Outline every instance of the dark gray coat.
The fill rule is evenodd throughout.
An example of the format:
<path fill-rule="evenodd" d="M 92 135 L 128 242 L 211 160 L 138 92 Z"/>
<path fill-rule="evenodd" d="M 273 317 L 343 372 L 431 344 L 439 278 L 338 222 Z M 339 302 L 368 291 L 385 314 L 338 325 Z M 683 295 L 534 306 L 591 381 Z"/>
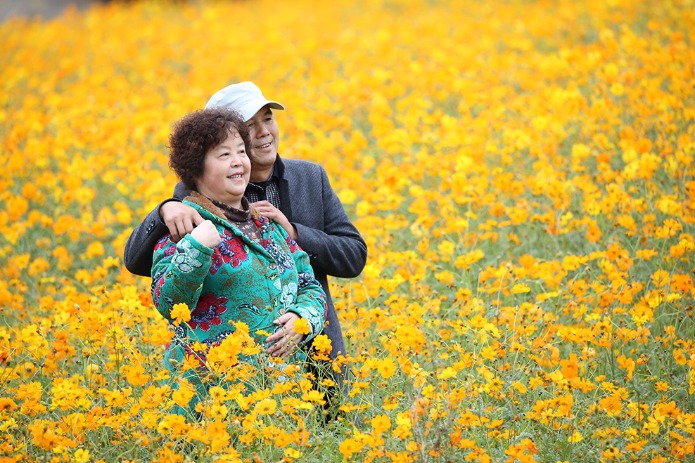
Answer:
<path fill-rule="evenodd" d="M 342 332 L 328 286 L 327 275 L 345 278 L 357 277 L 366 265 L 367 251 L 366 243 L 348 217 L 339 199 L 331 186 L 326 172 L 320 165 L 300 160 L 281 159 L 278 155 L 276 166 L 280 179 L 280 209 L 297 230 L 297 243 L 308 253 L 316 277 L 326 293 L 328 308 L 324 333 L 331 339 L 332 345 L 331 359 L 346 353 Z M 125 246 L 124 262 L 127 269 L 136 275 L 150 276 L 154 246 L 159 238 L 169 231 L 159 215 L 160 204 L 134 229 Z M 175 189 L 174 198 L 180 200 L 191 192 L 180 184 Z"/>

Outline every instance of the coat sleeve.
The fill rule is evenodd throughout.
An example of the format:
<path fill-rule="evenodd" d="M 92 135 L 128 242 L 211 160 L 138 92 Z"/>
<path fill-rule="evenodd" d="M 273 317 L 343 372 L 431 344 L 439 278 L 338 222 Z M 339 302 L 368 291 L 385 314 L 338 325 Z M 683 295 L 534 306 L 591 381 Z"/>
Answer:
<path fill-rule="evenodd" d="M 295 241 L 290 238 L 282 228 L 277 226 L 282 238 L 287 244 L 298 274 L 297 291 L 297 299 L 295 303 L 289 310 L 295 313 L 308 321 L 311 331 L 305 336 L 304 342 L 311 340 L 322 331 L 325 323 L 327 306 L 325 294 L 320 284 L 316 279 L 312 268 L 310 264 L 309 256 Z"/>
<path fill-rule="evenodd" d="M 151 294 L 153 301 L 157 309 L 166 319 L 171 320 L 170 311 L 175 304 L 186 303 L 192 312 L 196 307 L 203 287 L 203 282 L 208 274 L 212 263 L 213 250 L 198 242 L 188 234 L 177 243 L 172 242 L 171 235 L 167 234 L 156 244 L 153 255 Z"/>
<path fill-rule="evenodd" d="M 297 241 L 310 257 L 312 267 L 316 273 L 330 275 L 343 278 L 352 278 L 358 276 L 365 266 L 367 257 L 367 245 L 359 232 L 349 219 L 340 200 L 330 184 L 328 177 L 323 167 L 317 166 L 320 171 L 320 183 L 323 211 L 323 230 L 316 229 L 299 223 L 292 223 L 297 231 Z M 319 207 L 312 204 L 305 207 Z"/>
<path fill-rule="evenodd" d="M 190 193 L 190 190 L 185 187 L 182 182 L 176 185 L 174 193 L 174 197 L 160 203 L 154 210 L 149 213 L 142 223 L 135 227 L 126 243 L 124 251 L 124 265 L 131 273 L 142 276 L 151 276 L 153 250 L 158 241 L 169 231 L 160 216 L 160 209 L 162 205 L 169 201 L 179 201 Z"/>

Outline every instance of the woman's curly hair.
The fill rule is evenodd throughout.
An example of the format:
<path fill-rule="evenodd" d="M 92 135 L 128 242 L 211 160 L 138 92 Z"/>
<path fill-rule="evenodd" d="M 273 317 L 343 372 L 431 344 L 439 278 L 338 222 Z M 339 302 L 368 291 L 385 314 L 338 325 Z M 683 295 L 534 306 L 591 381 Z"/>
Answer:
<path fill-rule="evenodd" d="M 191 189 L 195 189 L 195 179 L 203 175 L 204 168 L 204 160 L 208 151 L 214 148 L 224 141 L 230 133 L 238 132 L 242 138 L 247 154 L 252 162 L 250 137 L 248 129 L 241 115 L 235 111 L 216 108 L 218 109 L 204 109 L 186 115 L 175 124 L 174 129 L 169 139 L 170 156 L 169 165 L 185 185 Z"/>

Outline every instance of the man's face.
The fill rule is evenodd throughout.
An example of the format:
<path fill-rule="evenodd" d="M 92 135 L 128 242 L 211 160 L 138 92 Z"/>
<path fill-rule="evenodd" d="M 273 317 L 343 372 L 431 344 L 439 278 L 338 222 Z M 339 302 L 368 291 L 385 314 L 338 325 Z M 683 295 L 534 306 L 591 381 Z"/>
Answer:
<path fill-rule="evenodd" d="M 262 108 L 250 119 L 246 123 L 249 130 L 251 140 L 253 163 L 253 168 L 269 168 L 275 161 L 278 152 L 279 136 L 279 129 L 270 108 L 266 106 Z"/>

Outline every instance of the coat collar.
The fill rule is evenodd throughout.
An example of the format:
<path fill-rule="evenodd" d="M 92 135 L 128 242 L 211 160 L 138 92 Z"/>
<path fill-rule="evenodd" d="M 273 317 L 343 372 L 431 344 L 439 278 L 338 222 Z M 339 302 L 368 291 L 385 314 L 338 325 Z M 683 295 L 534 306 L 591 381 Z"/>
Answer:
<path fill-rule="evenodd" d="M 209 198 L 196 191 L 192 191 L 191 194 L 184 198 L 184 200 L 197 205 L 214 215 L 226 221 L 228 220 L 223 209 L 214 204 Z M 255 208 L 251 207 L 245 197 L 242 197 L 242 207 L 246 208 L 250 206 L 250 210 L 252 219 L 257 220 L 261 217 Z"/>

